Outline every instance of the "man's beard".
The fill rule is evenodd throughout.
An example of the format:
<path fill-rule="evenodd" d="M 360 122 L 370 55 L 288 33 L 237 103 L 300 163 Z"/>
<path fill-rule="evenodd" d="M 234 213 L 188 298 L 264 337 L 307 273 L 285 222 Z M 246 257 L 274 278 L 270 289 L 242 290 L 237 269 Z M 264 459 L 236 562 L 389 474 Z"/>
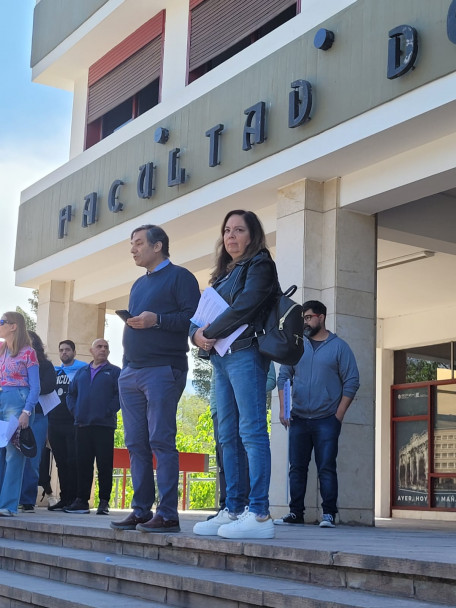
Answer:
<path fill-rule="evenodd" d="M 307 324 L 304 328 L 304 336 L 308 338 L 312 338 L 314 336 L 319 332 L 321 328 L 320 324 L 316 325 L 318 326 L 313 327 Z"/>

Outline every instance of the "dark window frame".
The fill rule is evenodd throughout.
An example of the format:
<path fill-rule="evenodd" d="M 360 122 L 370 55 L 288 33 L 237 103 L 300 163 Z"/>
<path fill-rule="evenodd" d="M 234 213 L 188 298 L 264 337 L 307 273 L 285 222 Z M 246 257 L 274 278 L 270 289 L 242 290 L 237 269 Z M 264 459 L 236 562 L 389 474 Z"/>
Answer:
<path fill-rule="evenodd" d="M 433 484 L 435 480 L 452 479 L 456 485 L 456 472 L 449 473 L 437 472 L 435 462 L 435 439 L 434 432 L 436 428 L 435 422 L 438 387 L 449 385 L 456 385 L 456 379 L 444 380 L 414 383 L 398 384 L 391 386 L 391 426 L 390 430 L 391 446 L 390 505 L 390 515 L 393 510 L 409 510 L 439 512 L 456 512 L 456 508 L 435 506 L 435 492 Z M 399 463 L 396 462 L 396 431 L 397 425 L 403 423 L 418 422 L 420 421 L 426 422 L 427 430 L 427 500 L 425 506 L 420 506 L 408 504 L 396 504 L 395 499 L 396 489 L 400 487 L 398 479 Z M 397 415 L 395 408 L 396 396 L 399 391 L 412 391 L 418 389 L 427 389 L 427 410 L 426 414 L 410 415 Z"/>

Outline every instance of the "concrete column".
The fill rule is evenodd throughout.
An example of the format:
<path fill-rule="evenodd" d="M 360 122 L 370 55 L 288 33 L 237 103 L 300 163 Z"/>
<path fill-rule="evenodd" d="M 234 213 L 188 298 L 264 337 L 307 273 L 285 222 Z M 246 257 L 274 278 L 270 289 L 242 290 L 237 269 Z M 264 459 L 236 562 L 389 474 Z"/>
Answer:
<path fill-rule="evenodd" d="M 374 520 L 374 423 L 376 242 L 375 218 L 354 213 L 339 207 L 339 179 L 324 183 L 302 180 L 280 190 L 278 197 L 277 241 L 277 263 L 282 289 L 297 283 L 298 291 L 295 297 L 300 301 L 319 299 L 328 307 L 327 327 L 349 343 L 356 357 L 360 372 L 361 387 L 345 418 L 339 445 L 338 469 L 339 479 L 339 510 L 341 522 L 371 525 Z M 287 435 L 278 421 L 276 409 L 272 417 L 272 430 L 273 468 L 270 499 L 272 508 L 283 507 L 282 512 L 287 509 L 286 491 L 287 483 L 286 467 Z M 311 465 L 306 498 L 306 518 L 309 522 L 318 517 L 321 500 L 319 495 L 315 467 Z"/>
<path fill-rule="evenodd" d="M 161 87 L 161 99 L 162 103 L 170 100 L 174 100 L 176 96 L 181 94 L 186 82 L 187 66 L 186 62 L 189 24 L 189 4 L 188 0 L 178 0 L 166 6 L 166 17 L 163 56 L 163 67 Z"/>
<path fill-rule="evenodd" d="M 376 375 L 376 408 L 375 417 L 376 421 L 375 428 L 375 516 L 390 518 L 390 499 L 391 463 L 390 459 L 391 439 L 391 397 L 390 388 L 394 380 L 394 351 L 381 348 L 381 323 L 380 320 L 377 333 L 378 339 Z"/>
<path fill-rule="evenodd" d="M 62 340 L 67 338 L 72 340 L 76 343 L 77 358 L 84 361 L 90 361 L 91 357 L 89 350 L 94 339 L 104 337 L 105 319 L 105 305 L 96 305 L 74 302 L 73 297 L 73 282 L 51 281 L 39 286 L 39 300 L 37 318 L 37 332 L 46 345 L 49 357 L 57 366 L 60 361 L 58 354 L 58 343 Z"/>

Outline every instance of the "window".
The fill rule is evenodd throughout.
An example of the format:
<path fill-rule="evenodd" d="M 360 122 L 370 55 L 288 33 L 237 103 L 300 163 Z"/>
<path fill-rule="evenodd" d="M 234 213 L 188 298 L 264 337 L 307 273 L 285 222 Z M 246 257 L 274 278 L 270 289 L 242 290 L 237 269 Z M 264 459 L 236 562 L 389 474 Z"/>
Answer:
<path fill-rule="evenodd" d="M 454 341 L 450 343 L 436 344 L 399 351 L 395 351 L 394 356 L 394 383 L 397 384 L 443 380 L 455 378 L 455 373 L 456 365 L 455 356 L 456 350 Z"/>
<path fill-rule="evenodd" d="M 454 442 L 449 443 L 448 439 L 453 438 L 456 427 L 456 381 L 449 380 L 426 383 L 392 386 L 392 445 L 393 481 L 392 504 L 393 508 L 456 509 L 456 465 L 454 449 Z"/>
<path fill-rule="evenodd" d="M 190 83 L 214 68 L 295 16 L 298 10 L 298 2 L 291 0 L 190 0 L 190 17 L 191 21 L 188 82 Z"/>
<path fill-rule="evenodd" d="M 160 89 L 160 78 L 162 59 L 162 34 L 164 23 L 164 11 L 142 26 L 93 65 L 89 71 L 89 81 L 87 111 L 86 147 L 87 149 L 159 103 Z"/>

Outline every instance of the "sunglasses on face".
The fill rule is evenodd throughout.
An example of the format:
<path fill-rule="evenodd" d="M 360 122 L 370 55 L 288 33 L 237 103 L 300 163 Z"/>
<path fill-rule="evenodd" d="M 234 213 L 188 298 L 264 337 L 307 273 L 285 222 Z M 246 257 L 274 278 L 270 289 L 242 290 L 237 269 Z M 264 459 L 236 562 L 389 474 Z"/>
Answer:
<path fill-rule="evenodd" d="M 13 323 L 8 321 L 4 319 L 0 319 L 0 326 L 3 326 L 5 324 L 13 324 Z"/>

